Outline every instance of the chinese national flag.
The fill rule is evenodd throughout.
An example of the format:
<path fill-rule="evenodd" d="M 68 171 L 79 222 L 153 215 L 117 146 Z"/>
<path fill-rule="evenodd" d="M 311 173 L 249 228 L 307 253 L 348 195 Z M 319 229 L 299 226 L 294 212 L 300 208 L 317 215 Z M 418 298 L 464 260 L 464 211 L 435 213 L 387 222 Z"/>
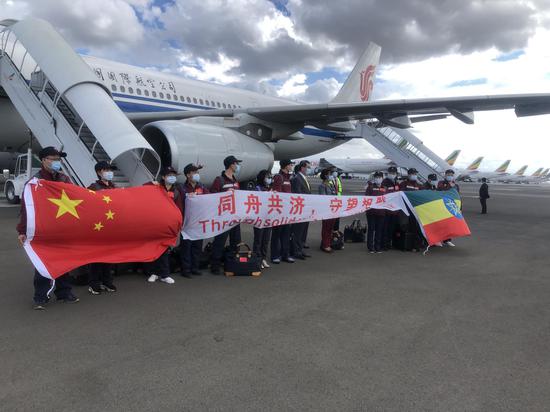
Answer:
<path fill-rule="evenodd" d="M 34 179 L 26 185 L 24 196 L 27 218 L 27 240 L 25 250 L 36 268 L 43 276 L 54 279 L 69 271 L 86 264 L 97 262 L 105 263 L 146 262 L 155 260 L 170 246 L 175 246 L 182 224 L 181 212 L 163 189 L 153 185 L 129 188 L 105 190 L 95 192 L 81 187 L 64 183 Z"/>

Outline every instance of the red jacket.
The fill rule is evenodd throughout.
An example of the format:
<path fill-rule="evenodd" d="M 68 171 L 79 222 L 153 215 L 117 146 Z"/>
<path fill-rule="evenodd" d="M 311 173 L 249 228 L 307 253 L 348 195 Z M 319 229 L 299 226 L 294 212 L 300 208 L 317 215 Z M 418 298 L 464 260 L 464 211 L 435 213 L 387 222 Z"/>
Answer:
<path fill-rule="evenodd" d="M 440 191 L 451 190 L 449 189 L 455 188 L 459 193 L 460 191 L 459 185 L 454 182 L 449 182 L 445 180 L 441 180 L 443 181 L 439 181 L 437 186 L 437 190 Z"/>
<path fill-rule="evenodd" d="M 422 188 L 418 181 L 411 181 L 407 179 L 406 181 L 401 182 L 399 186 L 401 191 L 408 191 L 421 190 Z"/>
<path fill-rule="evenodd" d="M 387 194 L 387 189 L 382 184 L 378 185 L 372 182 L 369 182 L 366 189 L 365 194 L 367 196 L 381 196 Z M 371 215 L 382 216 L 386 215 L 386 210 L 382 209 L 371 209 L 367 211 L 367 215 Z"/>
<path fill-rule="evenodd" d="M 42 167 L 41 170 L 34 175 L 36 178 L 50 181 L 54 181 L 72 184 L 72 183 L 69 177 L 62 173 L 52 173 Z M 19 234 L 26 235 L 27 223 L 27 217 L 26 213 L 25 200 L 23 195 L 21 201 L 20 220 L 16 227 Z"/>
<path fill-rule="evenodd" d="M 386 192 L 389 193 L 400 191 L 400 187 L 398 183 L 393 179 L 387 178 L 386 176 L 382 182 L 382 186 L 386 188 Z"/>
<path fill-rule="evenodd" d="M 223 171 L 220 176 L 216 177 L 212 185 L 211 184 L 210 192 L 213 193 L 224 192 L 230 190 L 236 190 L 240 189 L 239 183 L 234 175 L 231 180 Z"/>
<path fill-rule="evenodd" d="M 111 181 L 106 183 L 102 180 L 97 180 L 97 181 L 91 184 L 88 188 L 90 190 L 96 191 L 108 189 L 112 189 L 116 188 L 115 184 Z"/>
<path fill-rule="evenodd" d="M 272 189 L 277 192 L 290 193 L 292 192 L 291 187 L 290 174 L 280 171 L 278 175 L 277 173 L 273 178 L 273 180 Z"/>

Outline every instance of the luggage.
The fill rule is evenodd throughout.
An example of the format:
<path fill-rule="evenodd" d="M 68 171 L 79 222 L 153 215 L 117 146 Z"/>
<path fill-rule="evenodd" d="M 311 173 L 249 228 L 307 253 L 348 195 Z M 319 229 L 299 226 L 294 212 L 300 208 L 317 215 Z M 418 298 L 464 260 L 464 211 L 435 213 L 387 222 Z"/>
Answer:
<path fill-rule="evenodd" d="M 213 245 L 212 242 L 208 242 L 201 253 L 200 257 L 199 258 L 199 269 L 207 269 L 210 263 L 212 252 Z"/>
<path fill-rule="evenodd" d="M 361 225 L 361 220 L 357 219 L 352 222 L 352 224 L 345 227 L 344 232 L 344 242 L 352 242 L 354 243 L 359 242 L 365 242 L 366 238 L 366 226 Z"/>
<path fill-rule="evenodd" d="M 234 275 L 252 276 L 256 277 L 261 275 L 261 257 L 254 253 L 246 243 L 241 243 L 237 245 L 237 250 L 227 252 L 225 256 L 224 270 L 225 276 L 236 276 Z"/>
<path fill-rule="evenodd" d="M 394 234 L 392 245 L 396 249 L 404 251 L 411 251 L 416 248 L 418 248 L 418 237 L 416 233 L 407 231 L 407 232 L 397 230 Z"/>
<path fill-rule="evenodd" d="M 340 250 L 344 248 L 344 236 L 342 232 L 338 231 L 333 231 L 332 235 L 331 248 L 334 250 Z"/>

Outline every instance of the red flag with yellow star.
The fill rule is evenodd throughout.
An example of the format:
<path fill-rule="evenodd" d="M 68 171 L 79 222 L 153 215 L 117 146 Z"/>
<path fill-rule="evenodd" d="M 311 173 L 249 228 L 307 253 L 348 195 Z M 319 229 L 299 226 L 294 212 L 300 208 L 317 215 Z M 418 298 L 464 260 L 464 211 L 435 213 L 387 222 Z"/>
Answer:
<path fill-rule="evenodd" d="M 36 268 L 43 276 L 54 279 L 71 270 L 87 264 L 96 262 L 105 263 L 148 262 L 157 259 L 168 247 L 176 244 L 182 225 L 182 213 L 163 189 L 153 185 L 129 188 L 94 191 L 70 184 L 33 179 L 26 185 L 24 196 L 27 218 L 27 240 L 25 244 L 25 250 Z"/>

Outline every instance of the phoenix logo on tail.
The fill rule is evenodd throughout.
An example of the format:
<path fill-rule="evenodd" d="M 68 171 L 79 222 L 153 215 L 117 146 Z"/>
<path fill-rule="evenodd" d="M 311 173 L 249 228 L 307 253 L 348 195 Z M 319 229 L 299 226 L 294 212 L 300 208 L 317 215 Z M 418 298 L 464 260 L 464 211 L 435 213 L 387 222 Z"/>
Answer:
<path fill-rule="evenodd" d="M 375 72 L 376 66 L 374 65 L 369 65 L 366 70 L 361 71 L 360 84 L 360 95 L 362 101 L 369 101 L 370 94 L 373 88 L 373 77 Z"/>

